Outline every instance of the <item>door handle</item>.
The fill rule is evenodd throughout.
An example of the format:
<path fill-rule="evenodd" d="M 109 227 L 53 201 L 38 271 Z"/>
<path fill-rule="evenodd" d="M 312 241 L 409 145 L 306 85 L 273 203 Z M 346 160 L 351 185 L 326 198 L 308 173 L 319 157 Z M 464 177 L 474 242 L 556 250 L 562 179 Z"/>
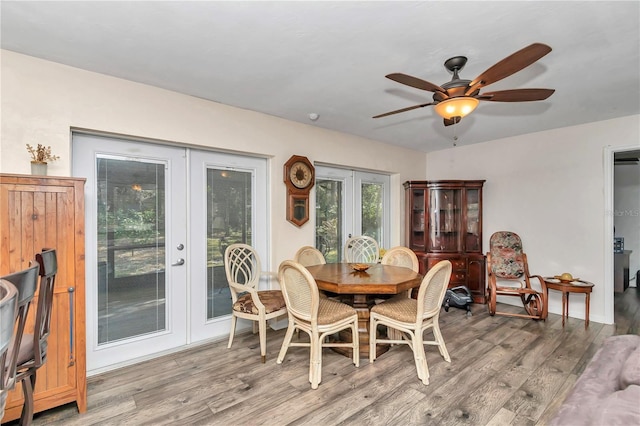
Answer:
<path fill-rule="evenodd" d="M 177 266 L 184 265 L 185 261 L 183 258 L 179 258 L 176 262 L 171 265 L 173 266 Z"/>

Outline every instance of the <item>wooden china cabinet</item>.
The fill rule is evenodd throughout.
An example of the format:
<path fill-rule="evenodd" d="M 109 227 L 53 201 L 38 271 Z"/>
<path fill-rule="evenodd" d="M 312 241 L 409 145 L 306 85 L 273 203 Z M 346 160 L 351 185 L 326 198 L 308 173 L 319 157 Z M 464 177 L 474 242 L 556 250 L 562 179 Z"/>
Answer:
<path fill-rule="evenodd" d="M 36 373 L 37 378 L 34 393 L 34 411 L 38 412 L 75 401 L 81 413 L 86 411 L 85 312 L 85 276 L 84 189 L 85 179 L 79 178 L 0 174 L 0 276 L 27 268 L 31 261 L 35 261 L 35 254 L 45 248 L 56 249 L 58 268 L 54 292 L 50 334 L 47 340 L 47 361 Z M 8 394 L 3 422 L 19 418 L 23 404 L 23 395 L 21 385 L 17 384 L 15 389 Z M 32 333 L 38 293 L 31 305 L 25 332 Z"/>
<path fill-rule="evenodd" d="M 438 180 L 434 181 L 408 181 L 404 183 L 406 204 L 405 239 L 407 246 L 415 252 L 420 262 L 420 272 L 424 274 L 434 265 L 441 260 L 451 260 L 453 269 L 449 287 L 464 285 L 470 289 L 475 303 L 486 303 L 485 288 L 485 258 L 482 246 L 482 191 L 484 180 Z"/>

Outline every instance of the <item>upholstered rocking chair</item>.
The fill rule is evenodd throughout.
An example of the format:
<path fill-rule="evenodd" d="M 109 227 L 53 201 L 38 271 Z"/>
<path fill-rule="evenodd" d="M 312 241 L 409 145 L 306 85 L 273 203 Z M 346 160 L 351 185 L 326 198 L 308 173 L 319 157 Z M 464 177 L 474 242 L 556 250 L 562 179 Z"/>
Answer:
<path fill-rule="evenodd" d="M 515 233 L 506 231 L 494 232 L 490 239 L 490 250 L 487 254 L 488 275 L 489 279 L 488 286 L 488 307 L 490 315 L 501 315 L 546 320 L 548 312 L 547 291 L 544 279 L 538 275 L 531 275 L 528 268 L 527 257 L 523 251 L 521 238 Z M 497 296 L 509 296 L 521 298 L 526 314 L 497 311 Z M 539 282 L 541 290 L 537 290 L 532 286 L 532 282 Z"/>

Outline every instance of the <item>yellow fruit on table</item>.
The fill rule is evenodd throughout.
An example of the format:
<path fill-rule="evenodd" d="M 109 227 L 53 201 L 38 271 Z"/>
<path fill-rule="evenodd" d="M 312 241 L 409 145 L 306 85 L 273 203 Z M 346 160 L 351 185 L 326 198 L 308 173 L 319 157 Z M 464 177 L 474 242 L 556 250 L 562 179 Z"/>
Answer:
<path fill-rule="evenodd" d="M 563 273 L 560 277 L 561 280 L 565 281 L 569 281 L 573 280 L 573 278 L 572 274 L 568 273 Z"/>

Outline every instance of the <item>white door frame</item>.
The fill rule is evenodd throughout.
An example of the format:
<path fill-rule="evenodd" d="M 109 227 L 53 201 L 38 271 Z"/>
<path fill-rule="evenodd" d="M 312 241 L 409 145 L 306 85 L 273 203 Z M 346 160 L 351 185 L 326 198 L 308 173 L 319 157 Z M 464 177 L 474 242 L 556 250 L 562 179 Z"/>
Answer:
<path fill-rule="evenodd" d="M 631 146 L 617 147 L 608 146 L 604 147 L 603 163 L 604 177 L 604 241 L 605 245 L 604 252 L 604 320 L 606 324 L 614 324 L 614 255 L 612 247 L 614 235 L 613 231 L 614 223 L 614 159 L 615 153 L 631 151 L 636 151 L 640 149 L 640 145 Z"/>

